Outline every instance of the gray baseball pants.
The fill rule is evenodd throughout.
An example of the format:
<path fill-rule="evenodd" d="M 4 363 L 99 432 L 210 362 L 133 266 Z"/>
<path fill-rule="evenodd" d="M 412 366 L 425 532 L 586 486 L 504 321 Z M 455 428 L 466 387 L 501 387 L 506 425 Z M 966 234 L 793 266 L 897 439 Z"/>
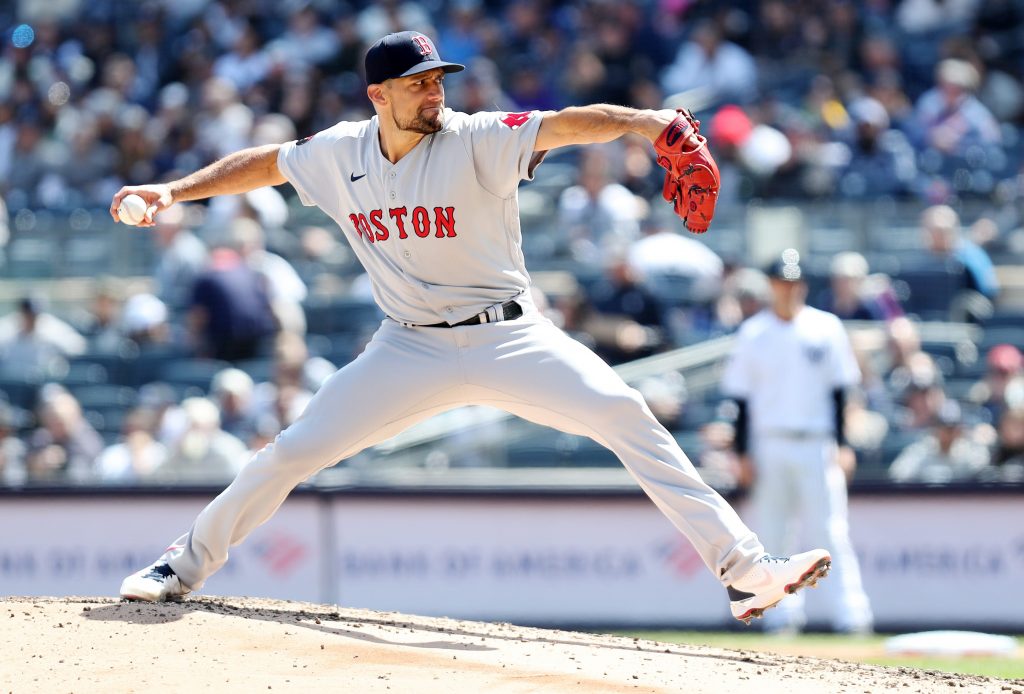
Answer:
<path fill-rule="evenodd" d="M 493 406 L 540 424 L 593 439 L 614 452 L 641 487 L 676 528 L 688 538 L 713 574 L 725 585 L 749 571 L 765 549 L 726 501 L 703 481 L 669 432 L 654 417 L 641 396 L 590 350 L 557 328 L 523 297 L 524 315 L 516 320 L 452 328 L 405 327 L 387 318 L 361 355 L 325 381 L 302 415 L 250 460 L 231 484 L 200 513 L 190 530 L 163 555 L 183 583 L 195 591 L 228 560 L 229 548 L 242 542 L 251 531 L 270 518 L 294 487 L 320 470 L 383 441 L 418 422 L 452 408 L 472 404 Z"/>

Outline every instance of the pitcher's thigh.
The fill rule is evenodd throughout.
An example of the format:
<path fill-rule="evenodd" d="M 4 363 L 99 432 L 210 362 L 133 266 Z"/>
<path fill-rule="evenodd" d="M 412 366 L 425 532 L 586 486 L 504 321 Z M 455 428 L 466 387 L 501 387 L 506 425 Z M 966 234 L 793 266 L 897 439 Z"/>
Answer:
<path fill-rule="evenodd" d="M 496 347 L 488 363 L 479 363 L 487 354 L 474 354 L 473 380 L 494 393 L 494 401 L 520 416 L 573 433 L 591 435 L 595 432 L 606 434 L 630 422 L 640 419 L 653 419 L 641 395 L 623 381 L 613 369 L 586 347 L 547 322 L 524 326 L 515 332 L 515 339 Z"/>
<path fill-rule="evenodd" d="M 309 474 L 382 441 L 421 420 L 450 408 L 459 401 L 459 380 L 454 368 L 429 352 L 417 354 L 400 341 L 396 345 L 390 342 L 372 343 L 363 354 L 329 378 L 311 400 L 300 417 L 280 434 L 271 445 L 273 462 L 296 468 L 296 474 Z"/>

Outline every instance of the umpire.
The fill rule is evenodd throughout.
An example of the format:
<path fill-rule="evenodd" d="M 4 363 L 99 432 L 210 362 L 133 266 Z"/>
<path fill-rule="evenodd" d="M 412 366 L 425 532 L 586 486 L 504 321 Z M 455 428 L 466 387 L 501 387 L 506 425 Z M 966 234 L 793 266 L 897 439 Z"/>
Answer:
<path fill-rule="evenodd" d="M 835 315 L 805 305 L 807 289 L 796 250 L 788 249 L 767 269 L 772 291 L 772 305 L 742 323 L 722 380 L 722 391 L 738 403 L 735 445 L 741 464 L 741 483 L 751 488 L 752 524 L 767 546 L 787 548 L 802 540 L 832 552 L 834 580 L 821 587 L 828 601 L 833 630 L 845 633 L 870 633 L 874 622 L 849 536 L 846 480 L 855 465 L 854 451 L 845 443 L 843 416 L 846 390 L 860 382 L 859 370 L 843 325 Z M 799 631 L 806 623 L 800 595 L 765 614 L 765 628 L 770 631 Z"/>

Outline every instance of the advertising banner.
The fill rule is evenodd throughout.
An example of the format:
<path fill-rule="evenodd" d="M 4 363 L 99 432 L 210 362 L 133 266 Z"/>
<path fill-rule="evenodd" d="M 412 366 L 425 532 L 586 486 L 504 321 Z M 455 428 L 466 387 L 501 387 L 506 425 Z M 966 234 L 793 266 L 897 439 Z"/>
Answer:
<path fill-rule="evenodd" d="M 179 535 L 185 532 L 210 498 L 166 497 L 129 498 L 101 497 L 16 498 L 0 498 L 0 594 L 31 596 L 116 596 L 123 577 L 152 563 Z M 255 531 L 243 544 L 232 551 L 228 564 L 206 584 L 203 594 L 260 596 L 318 601 L 321 597 L 321 555 L 317 499 L 299 496 L 286 502 L 270 522 Z"/>

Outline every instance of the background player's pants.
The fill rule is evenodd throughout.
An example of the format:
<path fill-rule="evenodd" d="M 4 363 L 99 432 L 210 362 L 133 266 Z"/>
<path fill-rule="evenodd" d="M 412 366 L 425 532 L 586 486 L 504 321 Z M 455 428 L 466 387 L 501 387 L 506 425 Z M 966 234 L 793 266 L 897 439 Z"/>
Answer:
<path fill-rule="evenodd" d="M 229 550 L 270 517 L 296 485 L 318 471 L 394 435 L 421 420 L 459 405 L 476 404 L 501 408 L 535 422 L 590 437 L 611 449 L 670 521 L 690 540 L 708 567 L 725 584 L 747 572 L 765 549 L 723 498 L 703 482 L 672 436 L 658 423 L 638 393 L 626 385 L 611 368 L 581 344 L 572 340 L 525 302 L 525 316 L 512 321 L 454 328 L 408 328 L 386 319 L 364 352 L 325 382 L 299 419 L 253 457 L 230 485 L 200 513 L 189 533 L 178 540 L 165 556 L 183 583 L 196 590 L 227 561 Z"/>
<path fill-rule="evenodd" d="M 762 541 L 768 546 L 784 553 L 792 552 L 798 542 L 828 549 L 834 561 L 829 579 L 819 584 L 820 598 L 827 600 L 833 628 L 842 631 L 870 628 L 874 622 L 869 602 L 863 589 L 858 562 L 850 541 L 847 508 L 847 489 L 845 475 L 835 461 L 837 446 L 831 437 L 800 439 L 766 436 L 755 441 L 753 456 L 756 478 L 751 499 L 754 524 Z M 788 598 L 764 614 L 764 626 L 770 630 L 805 626 L 803 593 Z"/>

